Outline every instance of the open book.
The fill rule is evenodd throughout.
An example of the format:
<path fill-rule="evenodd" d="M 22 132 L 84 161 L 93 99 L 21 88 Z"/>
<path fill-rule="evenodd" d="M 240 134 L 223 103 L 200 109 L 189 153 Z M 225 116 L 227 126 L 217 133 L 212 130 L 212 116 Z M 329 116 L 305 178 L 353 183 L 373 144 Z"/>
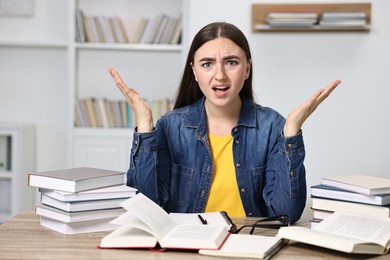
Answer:
<path fill-rule="evenodd" d="M 169 213 L 169 214 L 177 224 L 194 225 L 202 225 L 204 220 L 208 225 L 222 225 L 226 227 L 228 231 L 236 229 L 234 228 L 237 228 L 228 215 L 225 211 L 221 211 L 217 212 L 195 213 L 172 213 L 174 212 Z"/>
<path fill-rule="evenodd" d="M 390 218 L 384 217 L 373 217 L 361 215 L 362 216 L 336 212 L 316 225 L 315 229 L 311 229 L 294 226 L 280 228 L 278 232 L 277 236 L 287 239 L 344 252 L 348 253 L 371 254 L 376 254 L 380 255 L 385 254 L 389 251 L 390 241 Z"/>
<path fill-rule="evenodd" d="M 158 205 L 141 193 L 140 193 L 119 204 L 128 211 L 111 222 L 121 226 L 109 234 L 102 239 L 99 248 L 154 248 L 154 247 L 195 250 L 200 249 L 218 249 L 223 243 L 229 235 L 226 224 L 220 225 L 198 224 L 177 224 L 173 218 Z"/>

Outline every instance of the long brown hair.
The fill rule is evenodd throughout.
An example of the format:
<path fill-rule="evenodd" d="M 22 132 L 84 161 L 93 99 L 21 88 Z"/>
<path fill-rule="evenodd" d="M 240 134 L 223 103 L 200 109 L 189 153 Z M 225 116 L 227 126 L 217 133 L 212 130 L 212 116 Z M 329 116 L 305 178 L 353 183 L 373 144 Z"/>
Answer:
<path fill-rule="evenodd" d="M 209 41 L 222 37 L 229 39 L 242 48 L 242 49 L 246 55 L 248 62 L 251 62 L 251 54 L 249 44 L 245 36 L 242 31 L 232 24 L 224 22 L 215 22 L 207 25 L 200 30 L 195 36 L 192 42 L 186 61 L 182 78 L 178 90 L 174 108 L 179 108 L 193 103 L 203 96 L 203 94 L 200 89 L 193 73 L 191 65 L 194 59 L 195 52 L 204 44 Z M 254 100 L 252 84 L 252 67 L 251 65 L 249 77 L 245 80 L 244 85 L 240 93 L 243 96 L 253 101 Z"/>

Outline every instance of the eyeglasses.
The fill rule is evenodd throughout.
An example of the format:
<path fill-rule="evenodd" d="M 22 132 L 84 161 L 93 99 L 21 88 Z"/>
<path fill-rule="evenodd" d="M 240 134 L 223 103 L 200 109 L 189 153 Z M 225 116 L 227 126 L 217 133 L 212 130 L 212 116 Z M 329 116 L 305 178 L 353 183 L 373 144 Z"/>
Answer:
<path fill-rule="evenodd" d="M 253 234 L 256 227 L 260 228 L 264 228 L 277 229 L 283 226 L 288 226 L 290 223 L 288 215 L 276 215 L 278 216 L 269 217 L 258 220 L 253 224 L 248 225 L 244 225 L 239 228 L 238 228 L 234 225 L 230 228 L 229 232 L 234 234 L 238 234 L 242 229 L 249 227 L 251 228 L 250 232 L 251 236 Z"/>

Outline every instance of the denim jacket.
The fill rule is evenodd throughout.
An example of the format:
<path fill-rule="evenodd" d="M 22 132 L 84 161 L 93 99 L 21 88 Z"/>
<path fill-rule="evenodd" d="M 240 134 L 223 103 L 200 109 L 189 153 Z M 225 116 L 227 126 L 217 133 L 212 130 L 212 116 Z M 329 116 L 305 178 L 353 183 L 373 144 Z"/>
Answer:
<path fill-rule="evenodd" d="M 161 117 L 157 122 L 154 130 L 146 133 L 134 132 L 130 160 L 130 165 L 127 175 L 127 185 L 135 187 L 141 192 L 163 207 L 168 212 L 204 212 L 209 193 L 212 179 L 213 164 L 208 135 L 203 97 L 195 103 L 172 111 Z M 306 204 L 306 190 L 305 169 L 303 164 L 305 153 L 302 132 L 292 137 L 283 137 L 283 128 L 286 121 L 280 114 L 273 110 L 254 103 L 247 99 L 243 98 L 241 112 L 238 124 L 230 131 L 233 138 L 233 155 L 240 196 L 247 216 L 271 216 L 281 214 L 288 214 L 291 222 L 296 222 L 300 217 Z"/>

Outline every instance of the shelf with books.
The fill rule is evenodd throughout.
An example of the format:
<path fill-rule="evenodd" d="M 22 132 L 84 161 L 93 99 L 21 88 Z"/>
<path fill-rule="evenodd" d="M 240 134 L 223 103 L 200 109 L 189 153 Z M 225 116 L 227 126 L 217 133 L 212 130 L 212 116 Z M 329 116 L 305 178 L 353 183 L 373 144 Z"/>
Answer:
<path fill-rule="evenodd" d="M 103 129 L 95 129 L 88 124 L 80 123 L 77 106 L 81 101 L 89 99 L 102 100 L 111 100 L 123 103 L 124 99 L 108 72 L 108 67 L 113 67 L 117 69 L 129 87 L 135 87 L 142 97 L 149 100 L 172 99 L 178 84 L 183 61 L 184 17 L 186 17 L 187 2 L 182 0 L 153 0 L 149 1 L 137 0 L 120 0 L 115 2 L 104 0 L 74 0 L 69 2 L 69 48 L 68 52 L 69 74 L 69 95 L 70 105 L 69 109 L 70 145 L 69 149 L 70 161 L 70 166 L 95 165 L 117 169 L 124 170 L 128 167 L 128 155 L 131 142 L 133 125 L 129 123 L 120 125 L 97 127 Z M 132 40 L 136 30 L 140 30 L 141 19 L 147 19 L 150 26 L 155 21 L 164 17 L 165 31 L 170 28 L 172 32 L 180 17 L 180 29 L 175 42 L 166 40 L 157 42 L 136 41 Z M 90 40 L 80 35 L 80 13 L 85 18 L 94 18 L 95 25 L 100 26 L 102 38 L 98 40 Z M 116 156 L 108 156 L 114 161 L 101 165 L 102 161 L 109 161 L 103 157 L 113 150 Z M 119 31 L 110 25 L 110 21 L 116 20 L 122 27 Z M 117 37 L 105 37 L 120 32 L 122 40 Z M 126 134 L 117 136 L 118 132 L 122 126 Z M 151 29 L 143 28 L 145 36 Z M 93 133 L 92 137 L 85 133 Z M 160 35 L 161 40 L 165 37 Z M 101 140 L 103 136 L 106 140 Z"/>
<path fill-rule="evenodd" d="M 76 105 L 76 109 L 75 126 L 85 128 L 91 127 L 92 128 L 135 128 L 135 117 L 132 110 L 129 105 L 125 100 L 111 100 L 104 98 L 86 98 L 77 100 Z M 153 117 L 155 121 L 173 108 L 173 100 L 168 98 L 160 98 L 162 99 L 147 100 L 151 109 Z"/>
<path fill-rule="evenodd" d="M 285 4 L 280 3 L 276 4 L 252 4 L 252 32 L 256 33 L 261 32 L 360 32 L 366 32 L 370 30 L 371 16 L 371 3 L 323 3 Z"/>
<path fill-rule="evenodd" d="M 182 19 L 181 14 L 177 15 L 173 15 L 164 13 L 158 14 L 153 17 L 140 17 L 135 25 L 129 32 L 121 17 L 117 16 L 93 15 L 85 15 L 83 10 L 76 8 L 75 13 L 75 20 L 76 34 L 75 38 L 76 42 L 86 43 L 121 44 L 131 43 L 136 44 L 163 44 L 176 45 L 180 44 L 182 28 Z"/>
<path fill-rule="evenodd" d="M 0 223 L 1 223 L 23 210 L 31 210 L 33 207 L 33 191 L 26 187 L 25 183 L 27 178 L 27 173 L 35 168 L 34 156 L 35 148 L 35 128 L 29 125 L 1 123 L 0 126 Z"/>
<path fill-rule="evenodd" d="M 124 44 L 108 43 L 76 43 L 74 48 L 81 49 L 92 49 L 115 50 L 138 51 L 162 52 L 181 52 L 182 50 L 182 45 L 158 44 L 153 45 L 151 44 L 129 43 Z"/>

